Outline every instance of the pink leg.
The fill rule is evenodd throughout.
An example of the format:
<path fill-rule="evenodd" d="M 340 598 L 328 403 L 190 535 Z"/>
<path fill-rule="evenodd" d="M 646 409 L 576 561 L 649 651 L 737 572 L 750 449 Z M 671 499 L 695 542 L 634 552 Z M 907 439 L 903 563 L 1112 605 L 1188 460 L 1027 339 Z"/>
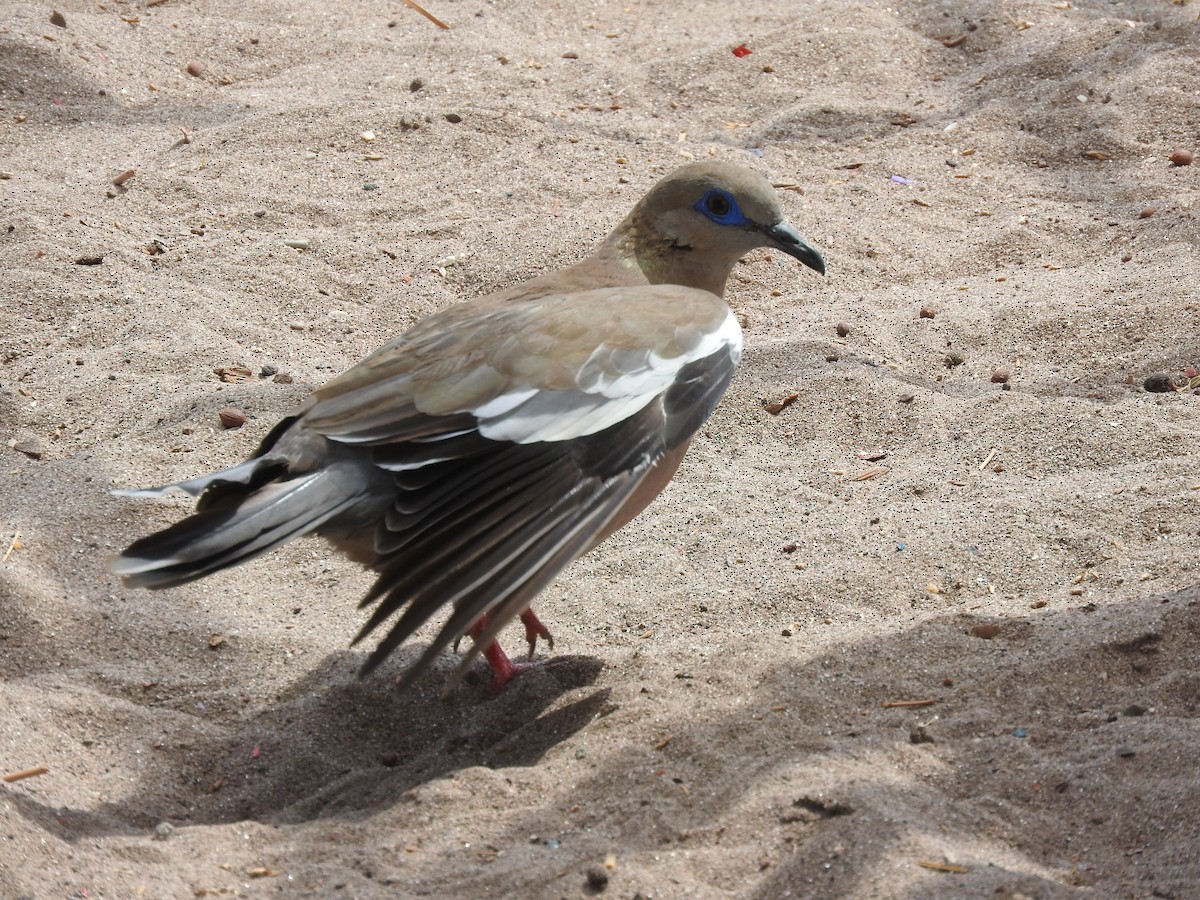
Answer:
<path fill-rule="evenodd" d="M 510 680 L 530 667 L 529 663 L 514 663 L 496 641 L 494 640 L 482 648 L 482 653 L 493 674 L 492 693 L 499 693 Z M 477 619 L 467 632 L 473 639 L 477 639 L 487 625 L 487 618 L 486 614 Z"/>
<path fill-rule="evenodd" d="M 526 631 L 526 637 L 529 647 L 529 658 L 533 657 L 539 636 L 547 642 L 549 649 L 553 650 L 554 644 L 553 638 L 549 630 L 539 619 L 530 607 L 519 614 Z"/>

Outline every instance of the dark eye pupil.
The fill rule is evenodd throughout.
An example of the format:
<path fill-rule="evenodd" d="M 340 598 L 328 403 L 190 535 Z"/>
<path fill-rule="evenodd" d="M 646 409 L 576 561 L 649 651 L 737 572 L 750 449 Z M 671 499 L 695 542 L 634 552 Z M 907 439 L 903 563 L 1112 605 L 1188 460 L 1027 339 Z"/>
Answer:
<path fill-rule="evenodd" d="M 728 199 L 722 195 L 718 194 L 709 195 L 706 204 L 708 211 L 717 216 L 723 216 L 730 212 L 730 203 Z"/>

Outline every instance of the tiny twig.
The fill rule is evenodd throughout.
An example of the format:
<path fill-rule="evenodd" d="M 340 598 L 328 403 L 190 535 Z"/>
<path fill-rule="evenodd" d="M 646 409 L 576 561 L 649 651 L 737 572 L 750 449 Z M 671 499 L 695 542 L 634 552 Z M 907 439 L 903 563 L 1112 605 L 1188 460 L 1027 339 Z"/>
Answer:
<path fill-rule="evenodd" d="M 983 471 L 991 462 L 997 453 L 998 452 L 997 448 L 992 448 L 992 449 L 981 465 L 979 467 L 979 471 Z"/>
<path fill-rule="evenodd" d="M 18 527 L 15 532 L 8 548 L 0 560 L 0 564 L 7 561 L 13 552 L 19 545 L 20 531 Z"/>
<path fill-rule="evenodd" d="M 968 867 L 960 865 L 926 860 L 917 860 L 916 864 L 921 867 L 941 872 L 961 874 L 967 873 L 970 871 Z"/>
<path fill-rule="evenodd" d="M 933 699 L 925 699 L 923 700 L 891 701 L 882 703 L 882 708 L 916 708 L 934 705 L 937 701 Z"/>
<path fill-rule="evenodd" d="M 10 773 L 3 776 L 0 779 L 7 783 L 10 783 L 45 774 L 50 770 L 45 766 L 34 767 Z"/>
<path fill-rule="evenodd" d="M 451 27 L 439 19 L 412 0 L 402 0 L 403 3 L 411 9 L 422 15 L 435 25 L 445 30 L 449 30 Z"/>

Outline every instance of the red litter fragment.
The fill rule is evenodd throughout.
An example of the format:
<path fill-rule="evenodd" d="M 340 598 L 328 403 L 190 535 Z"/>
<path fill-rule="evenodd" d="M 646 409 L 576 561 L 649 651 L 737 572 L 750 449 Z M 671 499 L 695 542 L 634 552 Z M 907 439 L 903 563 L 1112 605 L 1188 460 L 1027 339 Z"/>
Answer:
<path fill-rule="evenodd" d="M 259 745 L 255 745 L 252 751 L 251 755 L 253 759 L 259 759 L 261 752 Z"/>
<path fill-rule="evenodd" d="M 732 49 L 733 55 L 738 58 L 743 58 L 749 55 L 753 52 L 743 44 Z"/>

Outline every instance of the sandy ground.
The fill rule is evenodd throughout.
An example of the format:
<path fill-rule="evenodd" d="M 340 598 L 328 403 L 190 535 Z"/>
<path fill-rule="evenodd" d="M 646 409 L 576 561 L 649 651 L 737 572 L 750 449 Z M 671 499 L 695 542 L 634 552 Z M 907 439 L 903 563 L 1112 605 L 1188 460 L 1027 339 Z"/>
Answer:
<path fill-rule="evenodd" d="M 1168 155 L 1200 144 L 1200 4 L 1181 2 L 595 2 L 430 0 L 446 31 L 398 3 L 58 0 L 63 28 L 44 4 L 0 2 L 0 773 L 48 766 L 47 774 L 0 785 L 0 897 L 243 896 L 1009 898 L 1200 896 L 1200 567 L 1200 396 L 1144 390 L 1146 377 L 1200 365 L 1200 166 L 1172 166 Z M 365 682 L 355 677 L 364 653 L 348 650 L 369 576 L 311 539 L 199 584 L 164 593 L 126 591 L 102 566 L 130 540 L 182 517 L 187 502 L 139 503 L 109 496 L 110 487 L 167 483 L 237 461 L 307 392 L 432 310 L 579 258 L 655 180 L 688 158 L 740 160 L 780 183 L 787 218 L 826 254 L 827 279 L 759 251 L 736 269 L 727 297 L 747 323 L 747 355 L 733 386 L 659 502 L 544 592 L 537 607 L 557 637 L 556 653 L 497 697 L 480 677 L 437 700 L 454 658 L 402 695 L 391 684 L 422 639 Z M 249 414 L 244 428 L 223 430 L 216 413 L 231 406 Z M 240 365 L 256 378 L 227 384 L 213 370 Z M 775 416 L 761 402 L 795 399 Z"/>

